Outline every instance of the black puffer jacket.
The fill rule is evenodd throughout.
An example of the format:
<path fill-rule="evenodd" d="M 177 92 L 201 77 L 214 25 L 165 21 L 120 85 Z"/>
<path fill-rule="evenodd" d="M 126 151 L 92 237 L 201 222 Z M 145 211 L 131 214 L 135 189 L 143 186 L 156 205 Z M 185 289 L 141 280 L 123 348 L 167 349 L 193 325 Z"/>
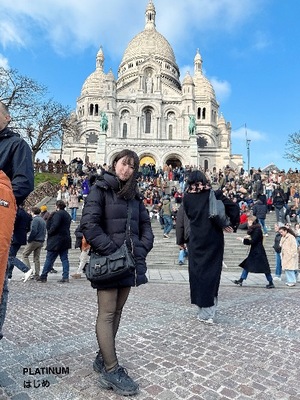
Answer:
<path fill-rule="evenodd" d="M 134 286 L 138 286 L 147 282 L 146 271 L 146 257 L 152 248 L 154 239 L 150 219 L 146 209 L 139 194 L 137 194 L 133 200 L 127 200 L 117 197 L 116 192 L 119 188 L 117 178 L 113 175 L 109 173 L 105 173 L 102 179 L 98 181 L 92 186 L 91 191 L 86 200 L 80 225 L 80 229 L 85 237 L 87 241 L 96 252 L 105 256 L 113 253 L 124 243 L 128 210 L 128 203 L 131 204 L 132 211 L 130 223 L 130 236 L 132 243 L 132 249 L 136 262 L 136 274 L 129 274 L 117 282 L 111 283 L 107 282 L 103 283 L 98 283 L 92 282 L 92 286 L 96 289 Z"/>
<path fill-rule="evenodd" d="M 16 133 L 6 127 L 0 133 L 0 170 L 4 171 L 11 181 L 14 194 L 16 199 L 17 205 L 21 204 L 32 191 L 34 188 L 34 179 L 31 150 L 27 143 Z"/>

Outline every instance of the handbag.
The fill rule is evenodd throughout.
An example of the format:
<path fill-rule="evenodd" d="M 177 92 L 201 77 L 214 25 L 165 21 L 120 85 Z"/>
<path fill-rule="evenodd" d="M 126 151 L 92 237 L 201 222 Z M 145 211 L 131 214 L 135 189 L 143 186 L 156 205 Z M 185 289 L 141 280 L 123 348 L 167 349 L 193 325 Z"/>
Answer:
<path fill-rule="evenodd" d="M 88 280 L 95 282 L 112 282 L 121 278 L 129 273 L 133 273 L 135 269 L 135 260 L 132 252 L 128 249 L 125 238 L 123 245 L 113 253 L 109 255 L 105 256 L 99 254 L 91 250 L 90 259 L 88 264 L 86 268 L 86 276 Z M 126 228 L 126 234 L 129 238 L 129 223 L 131 216 L 131 208 L 129 204 L 128 213 Z"/>
<path fill-rule="evenodd" d="M 216 198 L 214 190 L 210 189 L 209 202 L 209 219 L 219 227 L 223 229 L 224 228 L 230 226 L 230 218 L 226 215 L 224 203 Z"/>

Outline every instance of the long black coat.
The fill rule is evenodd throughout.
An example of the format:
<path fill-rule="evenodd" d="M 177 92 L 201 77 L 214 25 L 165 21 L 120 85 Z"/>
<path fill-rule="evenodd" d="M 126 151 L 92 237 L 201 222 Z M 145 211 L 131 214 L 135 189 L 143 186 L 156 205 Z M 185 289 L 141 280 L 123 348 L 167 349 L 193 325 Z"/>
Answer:
<path fill-rule="evenodd" d="M 47 231 L 48 233 L 46 250 L 59 252 L 71 248 L 71 237 L 70 233 L 71 217 L 67 211 L 63 210 L 58 210 L 53 213 L 50 217 L 47 222 Z"/>
<path fill-rule="evenodd" d="M 186 193 L 183 199 L 183 203 L 185 211 L 190 221 L 190 233 L 188 249 L 190 293 L 191 297 L 191 303 L 203 307 L 210 307 L 214 305 L 214 298 L 218 296 L 224 250 L 224 239 L 223 230 L 214 224 L 209 218 L 209 189 L 199 193 Z M 239 206 L 223 195 L 222 190 L 215 191 L 216 198 L 222 200 L 225 206 L 226 213 L 230 218 L 232 226 L 235 230 L 239 223 Z"/>
<path fill-rule="evenodd" d="M 249 272 L 256 273 L 271 273 L 270 268 L 266 253 L 263 244 L 263 235 L 262 230 L 260 224 L 256 223 L 257 224 L 253 224 L 247 232 L 250 238 L 244 238 L 243 243 L 245 245 L 251 246 L 247 258 L 242 261 L 239 266 L 243 268 Z"/>
<path fill-rule="evenodd" d="M 132 250 L 136 263 L 136 273 L 130 273 L 116 282 L 112 283 L 107 282 L 103 283 L 92 282 L 92 286 L 97 289 L 123 287 L 136 286 L 147 283 L 146 270 L 146 257 L 153 246 L 154 237 L 148 213 L 138 193 L 133 200 L 127 200 L 117 197 L 112 180 L 117 178 L 107 173 L 103 175 L 104 179 L 97 181 L 92 187 L 89 195 L 87 196 L 80 225 L 80 229 L 93 250 L 102 255 L 108 255 L 113 253 L 124 243 L 125 239 L 126 225 L 128 213 L 128 204 L 131 204 L 132 212 L 130 222 L 130 237 L 132 245 Z"/>

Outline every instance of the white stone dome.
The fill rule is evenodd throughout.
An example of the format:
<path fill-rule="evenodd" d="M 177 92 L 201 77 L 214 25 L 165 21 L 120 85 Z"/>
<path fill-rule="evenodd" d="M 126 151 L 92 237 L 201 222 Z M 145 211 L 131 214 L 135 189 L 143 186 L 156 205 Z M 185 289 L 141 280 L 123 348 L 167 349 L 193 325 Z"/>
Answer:
<path fill-rule="evenodd" d="M 101 46 L 97 54 L 96 61 L 96 70 L 88 76 L 83 85 L 81 91 L 81 95 L 97 95 L 107 77 L 103 70 L 104 60 L 105 60 L 102 47 Z"/>
<path fill-rule="evenodd" d="M 144 58 L 152 55 L 158 57 L 176 65 L 176 61 L 175 56 L 173 50 L 171 46 L 164 36 L 154 29 L 145 29 L 133 38 L 129 43 L 126 50 L 125 50 L 121 64 L 126 63 L 134 59 Z"/>
<path fill-rule="evenodd" d="M 157 66 L 157 68 L 164 72 L 164 75 L 168 77 L 175 87 L 180 88 L 179 78 L 180 74 L 179 69 L 176 63 L 174 52 L 170 44 L 164 36 L 156 30 L 155 21 L 155 8 L 152 0 L 149 1 L 145 14 L 145 26 L 144 30 L 135 36 L 129 43 L 125 51 L 121 62 L 119 66 L 118 75 L 118 80 L 124 83 L 126 80 L 138 75 L 140 71 L 140 66 L 147 62 Z"/>
<path fill-rule="evenodd" d="M 192 77 L 189 72 L 187 72 L 183 80 L 182 84 L 185 85 L 194 85 L 194 82 Z"/>
<path fill-rule="evenodd" d="M 198 74 L 194 76 L 195 90 L 195 96 L 198 97 L 202 97 L 204 96 L 210 99 L 216 99 L 216 97 L 214 89 L 212 85 L 208 79 L 203 75 Z"/>
<path fill-rule="evenodd" d="M 82 87 L 81 91 L 81 95 L 86 95 L 84 94 L 93 95 L 97 95 L 99 94 L 99 90 L 102 86 L 106 78 L 106 74 L 102 71 L 101 70 L 97 70 L 88 76 L 88 77 L 85 81 Z"/>

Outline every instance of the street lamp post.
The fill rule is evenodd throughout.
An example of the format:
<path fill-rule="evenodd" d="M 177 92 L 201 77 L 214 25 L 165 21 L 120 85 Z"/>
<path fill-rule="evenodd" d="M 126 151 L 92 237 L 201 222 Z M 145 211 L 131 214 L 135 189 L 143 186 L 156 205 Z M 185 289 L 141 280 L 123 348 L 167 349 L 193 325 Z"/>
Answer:
<path fill-rule="evenodd" d="M 88 152 L 88 134 L 86 134 L 86 141 L 85 156 L 85 163 L 86 165 L 89 161 Z"/>
<path fill-rule="evenodd" d="M 247 155 L 248 169 L 248 173 L 250 173 L 250 144 L 251 140 L 249 139 L 246 140 L 247 146 Z"/>

